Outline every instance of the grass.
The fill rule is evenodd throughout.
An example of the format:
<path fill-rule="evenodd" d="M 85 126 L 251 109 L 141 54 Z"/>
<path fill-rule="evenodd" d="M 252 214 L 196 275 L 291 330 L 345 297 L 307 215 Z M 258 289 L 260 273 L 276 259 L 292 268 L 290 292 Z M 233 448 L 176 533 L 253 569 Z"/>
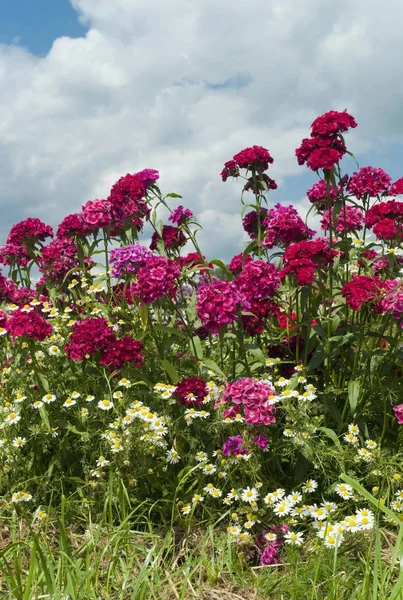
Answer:
<path fill-rule="evenodd" d="M 403 600 L 403 524 L 397 515 L 379 504 L 378 500 L 351 478 L 342 476 L 373 506 L 380 526 L 365 536 L 346 541 L 338 551 L 325 548 L 319 538 L 311 537 L 299 548 L 284 546 L 280 564 L 263 567 L 248 559 L 249 549 L 230 542 L 221 518 L 214 524 L 163 525 L 158 528 L 153 524 L 159 507 L 142 504 L 133 507 L 125 495 L 117 495 L 112 482 L 102 512 L 93 513 L 90 503 L 63 498 L 58 510 L 50 506 L 45 510 L 49 516 L 43 521 L 33 518 L 24 504 L 15 505 L 10 511 L 9 504 L 0 504 L 1 524 L 0 533 L 0 599 L 5 600 L 187 600 L 196 598 L 209 600 Z M 385 527 L 381 516 L 386 515 L 392 524 Z"/>
<path fill-rule="evenodd" d="M 39 524 L 34 524 L 15 512 L 4 523 L 0 545 L 0 595 L 1 599 L 34 600 L 44 599 L 59 600 L 186 600 L 194 598 L 205 600 L 264 600 L 268 599 L 291 600 L 403 600 L 403 573 L 400 562 L 403 532 L 393 535 L 384 530 L 376 530 L 370 544 L 344 550 L 343 555 L 325 549 L 313 552 L 307 549 L 286 548 L 281 565 L 265 567 L 251 567 L 236 547 L 229 542 L 225 530 L 211 526 L 204 531 L 173 529 L 163 532 L 155 531 L 142 513 L 129 514 L 117 527 L 107 522 L 93 523 L 89 512 L 87 529 L 68 526 L 61 515 Z"/>

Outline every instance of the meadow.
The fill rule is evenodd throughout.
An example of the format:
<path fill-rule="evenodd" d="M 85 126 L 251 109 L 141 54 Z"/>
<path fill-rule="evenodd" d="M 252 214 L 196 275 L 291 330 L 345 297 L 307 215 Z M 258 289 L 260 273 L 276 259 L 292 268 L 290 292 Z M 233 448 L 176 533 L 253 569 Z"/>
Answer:
<path fill-rule="evenodd" d="M 79 213 L 67 215 L 55 230 L 34 216 L 14 224 L 0 250 L 0 361 L 0 597 L 21 600 L 58 599 L 209 599 L 394 600 L 403 598 L 403 455 L 402 450 L 403 398 L 402 360 L 403 286 L 403 177 L 395 182 L 381 167 L 360 166 L 346 144 L 347 132 L 358 124 L 348 112 L 329 111 L 312 122 L 310 134 L 295 151 L 297 161 L 318 174 L 318 180 L 306 193 L 312 208 L 304 220 L 294 207 L 275 203 L 276 182 L 268 175 L 273 159 L 268 149 L 254 145 L 238 152 L 222 167 L 222 182 L 233 178 L 239 183 L 242 225 L 250 241 L 227 263 L 204 255 L 197 238 L 201 225 L 178 193 L 161 193 L 158 170 L 148 169 L 119 178 L 107 198 L 88 201 Z M 320 231 L 308 227 L 309 214 L 320 217 Z M 351 175 L 343 173 L 345 158 L 357 166 Z M 143 244 L 144 230 L 153 230 L 151 244 Z"/>

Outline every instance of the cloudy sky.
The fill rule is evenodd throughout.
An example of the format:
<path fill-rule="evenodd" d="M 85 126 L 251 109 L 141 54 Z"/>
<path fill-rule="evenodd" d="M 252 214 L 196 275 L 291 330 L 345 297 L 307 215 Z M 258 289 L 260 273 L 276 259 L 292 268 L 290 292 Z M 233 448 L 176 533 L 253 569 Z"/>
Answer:
<path fill-rule="evenodd" d="M 383 166 L 395 179 L 403 175 L 403 76 L 401 62 L 403 51 L 403 1 L 392 0 L 314 0 L 70 0 L 0 0 L 0 197 L 1 209 L 0 236 L 3 241 L 13 222 L 36 215 L 54 226 L 88 199 L 105 197 L 118 176 L 147 167 L 160 170 L 162 191 L 181 193 L 185 205 L 196 211 L 204 228 L 203 243 L 210 256 L 229 257 L 239 249 L 243 236 L 240 224 L 239 183 L 222 183 L 219 176 L 223 163 L 242 148 L 258 143 L 268 148 L 275 159 L 270 175 L 278 181 L 279 189 L 271 195 L 271 202 L 291 203 L 304 210 L 306 189 L 316 180 L 315 175 L 297 165 L 293 150 L 308 133 L 314 117 L 330 109 L 348 109 L 360 126 L 349 135 L 348 145 L 362 165 Z M 355 166 L 349 162 L 345 168 L 351 173 Z"/>

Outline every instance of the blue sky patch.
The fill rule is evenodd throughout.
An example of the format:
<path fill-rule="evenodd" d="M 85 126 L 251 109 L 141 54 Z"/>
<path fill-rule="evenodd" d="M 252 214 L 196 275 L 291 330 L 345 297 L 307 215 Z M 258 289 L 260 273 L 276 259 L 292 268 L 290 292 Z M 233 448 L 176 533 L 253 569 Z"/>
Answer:
<path fill-rule="evenodd" d="M 33 54 L 41 56 L 46 55 L 50 49 L 54 40 L 61 36 L 78 37 L 84 36 L 87 30 L 78 20 L 78 15 L 68 0 L 0 0 L 0 43 L 18 45 L 29 50 Z"/>

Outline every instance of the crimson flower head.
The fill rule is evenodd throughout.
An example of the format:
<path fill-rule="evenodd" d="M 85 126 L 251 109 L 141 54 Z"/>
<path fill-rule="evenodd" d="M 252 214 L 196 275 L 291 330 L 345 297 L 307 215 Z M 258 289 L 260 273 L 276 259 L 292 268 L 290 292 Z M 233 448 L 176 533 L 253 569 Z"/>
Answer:
<path fill-rule="evenodd" d="M 21 337 L 25 336 L 29 338 L 39 340 L 37 341 L 42 341 L 52 335 L 53 329 L 50 323 L 49 323 L 38 313 L 33 310 L 29 312 L 23 312 L 21 308 L 14 312 L 8 321 L 6 327 L 11 336 L 16 337 Z"/>
<path fill-rule="evenodd" d="M 352 280 L 344 284 L 343 288 L 341 290 L 341 295 L 346 298 L 347 304 L 356 312 L 365 303 L 374 301 L 377 297 L 382 286 L 382 282 L 377 277 L 373 277 L 361 275 L 359 276 L 355 275 Z"/>
<path fill-rule="evenodd" d="M 153 256 L 146 260 L 144 265 L 139 270 L 137 274 L 137 282 L 133 285 L 132 290 L 133 294 L 146 304 L 149 304 L 166 295 L 173 297 L 175 293 L 177 281 L 181 271 L 181 267 L 173 260 L 160 256 Z"/>
<path fill-rule="evenodd" d="M 188 377 L 178 383 L 175 390 L 174 395 L 178 400 L 180 404 L 200 407 L 208 394 L 207 384 L 202 380 L 196 377 Z"/>
<path fill-rule="evenodd" d="M 173 226 L 168 225 L 164 225 L 162 229 L 162 237 L 156 232 L 153 233 L 151 240 L 150 249 L 152 250 L 156 250 L 158 246 L 158 242 L 162 239 L 164 243 L 164 247 L 167 249 L 177 249 L 183 246 L 186 242 L 186 237 L 181 229 Z"/>
<path fill-rule="evenodd" d="M 341 112 L 332 110 L 316 118 L 311 126 L 311 136 L 324 136 L 337 135 L 346 132 L 351 128 L 356 128 L 357 124 L 353 116 L 352 116 L 345 110 Z"/>
<path fill-rule="evenodd" d="M 254 145 L 254 146 L 246 148 L 233 156 L 232 160 L 228 161 L 224 164 L 224 168 L 221 174 L 222 181 L 226 181 L 230 176 L 234 177 L 238 177 L 240 173 L 239 169 L 243 168 L 249 171 L 254 171 L 261 174 L 268 169 L 269 165 L 274 162 L 268 150 L 262 146 Z M 266 178 L 262 177 L 261 181 L 265 181 L 268 189 L 275 189 L 277 186 L 274 181 L 266 176 Z M 246 184 L 245 189 L 252 189 L 253 183 L 250 181 Z"/>
<path fill-rule="evenodd" d="M 90 233 L 92 229 L 92 227 L 86 223 L 83 213 L 75 213 L 66 216 L 58 226 L 56 237 L 60 239 L 61 238 L 70 237 L 75 235 L 84 237 Z"/>
<path fill-rule="evenodd" d="M 7 238 L 7 244 L 25 245 L 38 241 L 43 241 L 48 237 L 53 237 L 53 231 L 51 227 L 47 225 L 37 218 L 28 218 L 13 225 Z"/>
<path fill-rule="evenodd" d="M 342 135 L 351 128 L 355 128 L 357 124 L 354 118 L 345 111 L 341 112 L 337 111 L 330 111 L 316 118 L 311 127 L 311 137 L 303 139 L 300 147 L 296 149 L 295 153 L 299 164 L 302 165 L 306 163 L 309 168 L 315 171 L 322 169 L 330 170 L 344 155 L 347 151 Z"/>
<path fill-rule="evenodd" d="M 249 235 L 251 239 L 256 239 L 258 232 L 258 221 L 259 221 L 258 217 L 260 214 L 260 223 L 262 228 L 264 220 L 267 217 L 268 211 L 266 208 L 261 207 L 258 214 L 258 210 L 254 210 L 246 214 L 243 218 L 242 222 L 243 228 L 248 235 Z"/>
<path fill-rule="evenodd" d="M 332 184 L 328 186 L 325 180 L 318 180 L 307 192 L 307 196 L 311 203 L 315 205 L 316 210 L 320 212 L 324 210 L 329 207 L 329 204 L 334 204 L 335 201 L 341 197 L 342 192 L 342 188 L 337 184 L 336 190 Z"/>
<path fill-rule="evenodd" d="M 158 171 L 154 169 L 143 169 L 143 170 L 137 173 L 136 174 L 141 183 L 144 187 L 146 189 L 151 185 L 155 183 L 159 178 L 160 176 Z"/>
<path fill-rule="evenodd" d="M 112 341 L 105 349 L 99 362 L 102 365 L 108 366 L 111 370 L 120 369 L 126 364 L 132 364 L 138 367 L 143 366 L 144 358 L 142 352 L 143 346 L 142 342 L 136 340 L 130 337 L 123 337 L 123 339 Z"/>
<path fill-rule="evenodd" d="M 269 248 L 280 246 L 303 240 L 310 239 L 316 232 L 307 227 L 299 215 L 296 209 L 292 206 L 283 206 L 277 203 L 274 208 L 270 209 L 263 224 L 265 229 L 266 235 L 263 241 L 263 246 Z"/>
<path fill-rule="evenodd" d="M 239 313 L 244 307 L 244 298 L 241 292 L 237 288 L 234 282 L 229 282 L 221 280 L 215 280 L 211 283 L 202 285 L 198 288 L 197 295 L 196 312 L 203 326 L 209 331 L 218 331 L 223 327 L 231 324 L 235 322 Z"/>
<path fill-rule="evenodd" d="M 104 350 L 115 341 L 115 335 L 113 331 L 108 325 L 106 319 L 102 318 L 86 318 L 81 321 L 76 322 L 73 326 L 71 335 L 69 341 L 65 346 L 66 353 L 67 357 L 76 361 L 84 359 L 95 354 L 100 350 Z"/>
<path fill-rule="evenodd" d="M 357 172 L 353 173 L 348 184 L 347 188 L 350 194 L 354 195 L 357 199 L 361 199 L 363 196 L 374 197 L 384 194 L 388 194 L 391 183 L 391 177 L 381 168 L 376 168 L 369 166 L 363 167 Z"/>
<path fill-rule="evenodd" d="M 185 223 L 194 215 L 190 209 L 186 209 L 181 205 L 174 210 L 168 218 L 169 221 L 179 226 Z"/>

